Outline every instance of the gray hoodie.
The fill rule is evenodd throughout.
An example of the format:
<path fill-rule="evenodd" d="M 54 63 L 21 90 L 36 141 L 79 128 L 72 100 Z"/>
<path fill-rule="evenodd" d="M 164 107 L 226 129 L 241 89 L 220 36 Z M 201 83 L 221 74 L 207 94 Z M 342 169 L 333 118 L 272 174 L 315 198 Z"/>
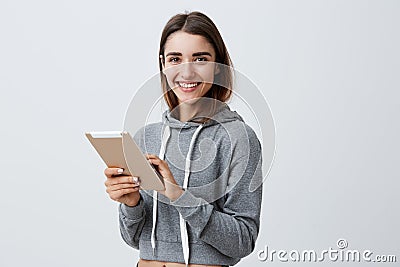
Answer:
<path fill-rule="evenodd" d="M 182 122 L 173 117 L 169 110 L 163 113 L 162 122 L 146 125 L 135 134 L 134 138 L 144 153 L 157 154 L 166 161 L 176 181 L 185 191 L 177 200 L 171 201 L 161 194 L 146 190 L 140 190 L 141 199 L 136 207 L 119 204 L 119 217 L 120 229 L 123 240 L 132 247 L 140 250 L 141 259 L 195 264 L 234 265 L 254 250 L 256 239 L 259 231 L 262 194 L 262 186 L 250 186 L 261 184 L 262 177 L 261 164 L 261 145 L 255 133 L 235 111 L 231 111 L 226 103 L 222 103 L 212 119 L 204 123 L 195 122 L 196 118 L 186 122 Z"/>

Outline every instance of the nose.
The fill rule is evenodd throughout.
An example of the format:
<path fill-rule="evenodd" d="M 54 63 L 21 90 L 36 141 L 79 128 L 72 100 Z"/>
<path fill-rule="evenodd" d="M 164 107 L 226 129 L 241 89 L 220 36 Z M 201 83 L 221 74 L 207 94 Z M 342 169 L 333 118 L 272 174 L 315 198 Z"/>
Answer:
<path fill-rule="evenodd" d="M 187 80 L 191 80 L 189 79 L 194 78 L 195 74 L 194 64 L 189 62 L 190 63 L 185 63 L 181 64 L 180 69 L 180 75 L 183 79 Z"/>

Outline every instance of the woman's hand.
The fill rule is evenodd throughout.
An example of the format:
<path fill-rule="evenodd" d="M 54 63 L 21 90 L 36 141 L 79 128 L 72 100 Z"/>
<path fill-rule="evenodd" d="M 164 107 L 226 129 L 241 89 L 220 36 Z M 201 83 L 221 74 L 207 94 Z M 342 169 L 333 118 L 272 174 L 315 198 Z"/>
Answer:
<path fill-rule="evenodd" d="M 106 190 L 112 200 L 125 204 L 128 206 L 136 206 L 140 199 L 139 187 L 140 183 L 139 178 L 130 176 L 120 175 L 124 169 L 116 168 L 106 168 L 104 172 L 107 178 L 105 182 Z"/>
<path fill-rule="evenodd" d="M 170 170 L 166 161 L 162 160 L 157 156 L 152 154 L 145 154 L 146 158 L 148 159 L 150 163 L 154 165 L 164 179 L 165 186 L 165 190 L 163 190 L 157 191 L 164 195 L 172 201 L 176 200 L 178 198 L 182 195 L 184 191 L 183 190 L 176 182 Z"/>

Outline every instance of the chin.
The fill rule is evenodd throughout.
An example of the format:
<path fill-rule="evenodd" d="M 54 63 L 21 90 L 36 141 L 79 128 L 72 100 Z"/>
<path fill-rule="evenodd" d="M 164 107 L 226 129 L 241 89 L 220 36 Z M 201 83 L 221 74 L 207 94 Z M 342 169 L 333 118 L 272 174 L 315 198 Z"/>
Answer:
<path fill-rule="evenodd" d="M 201 97 L 197 97 L 185 98 L 180 98 L 178 97 L 180 103 L 191 104 L 193 104 L 197 102 Z"/>

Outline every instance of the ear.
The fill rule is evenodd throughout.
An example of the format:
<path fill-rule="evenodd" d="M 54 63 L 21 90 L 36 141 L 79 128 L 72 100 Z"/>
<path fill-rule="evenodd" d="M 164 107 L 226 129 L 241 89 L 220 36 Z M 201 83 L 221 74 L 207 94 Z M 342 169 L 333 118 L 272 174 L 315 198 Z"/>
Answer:
<path fill-rule="evenodd" d="M 162 70 L 163 74 L 165 74 L 164 69 L 165 71 L 165 63 L 163 55 L 159 55 L 159 59 L 162 66 Z"/>

